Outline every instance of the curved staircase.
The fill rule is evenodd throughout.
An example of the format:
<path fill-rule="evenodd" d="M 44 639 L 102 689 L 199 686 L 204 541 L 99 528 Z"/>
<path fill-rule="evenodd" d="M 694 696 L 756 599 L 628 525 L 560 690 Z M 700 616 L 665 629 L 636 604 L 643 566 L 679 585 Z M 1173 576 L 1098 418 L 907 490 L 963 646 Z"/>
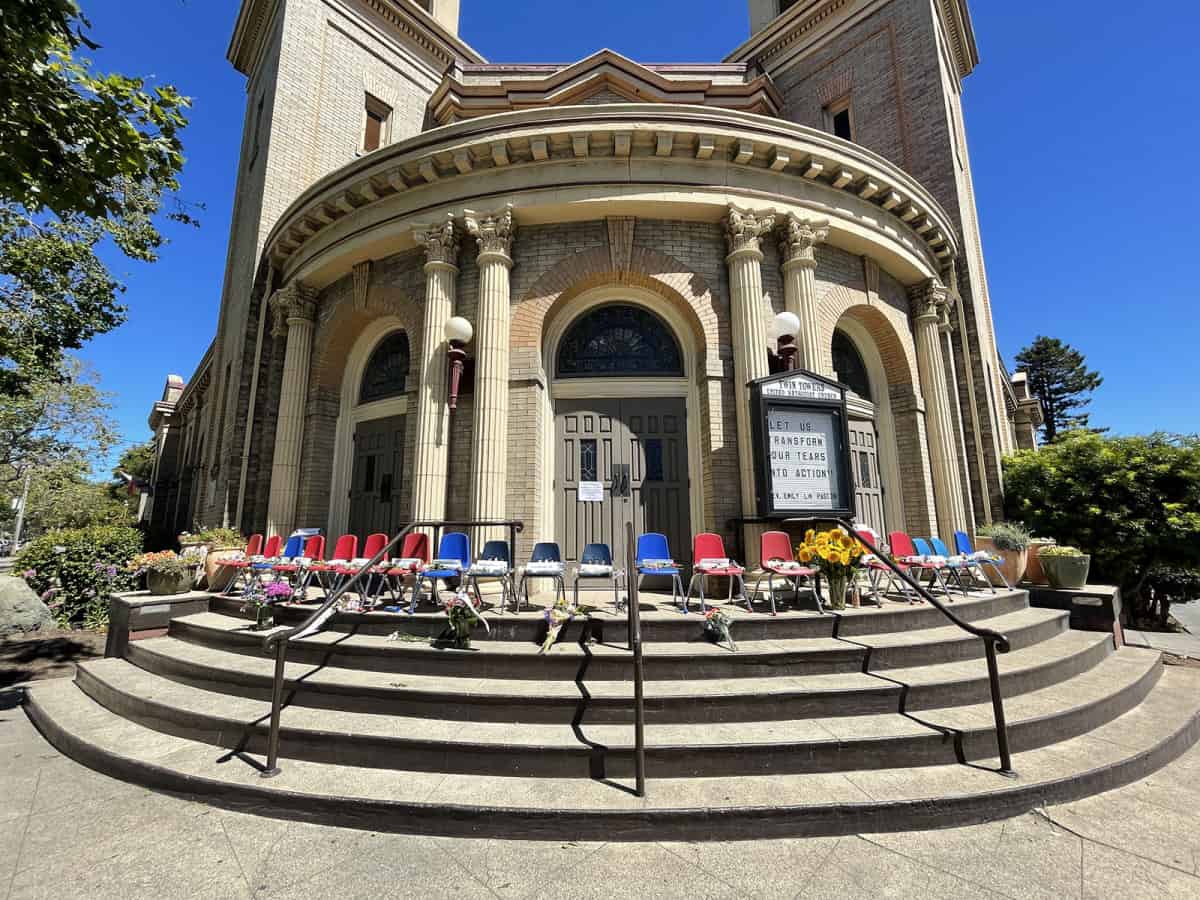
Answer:
<path fill-rule="evenodd" d="M 600 612 L 590 624 L 592 643 L 581 643 L 583 622 L 573 622 L 549 654 L 538 656 L 540 614 L 489 614 L 490 636 L 477 629 L 472 651 L 436 649 L 427 640 L 446 621 L 440 615 L 336 614 L 323 633 L 289 643 L 278 776 L 262 779 L 274 663 L 233 600 L 212 597 L 209 612 L 173 619 L 167 636 L 129 644 L 125 658 L 83 663 L 74 682 L 39 683 L 29 693 L 27 711 L 51 742 L 73 758 L 119 778 L 259 813 L 381 830 L 454 835 L 617 840 L 735 838 L 890 831 L 974 823 L 1102 791 L 1141 777 L 1177 756 L 1200 736 L 1200 671 L 1163 667 L 1158 652 L 1114 647 L 1110 635 L 1067 630 L 1067 613 L 1028 608 L 1025 592 L 978 595 L 953 605 L 960 617 L 1007 634 L 1014 649 L 999 659 L 1016 778 L 999 775 L 984 647 L 929 606 L 897 606 L 827 615 L 734 613 L 738 653 L 703 641 L 700 616 L 662 610 L 643 614 L 648 797 L 633 795 L 632 663 L 624 619 Z M 311 608 L 281 609 L 284 624 L 297 624 Z"/>

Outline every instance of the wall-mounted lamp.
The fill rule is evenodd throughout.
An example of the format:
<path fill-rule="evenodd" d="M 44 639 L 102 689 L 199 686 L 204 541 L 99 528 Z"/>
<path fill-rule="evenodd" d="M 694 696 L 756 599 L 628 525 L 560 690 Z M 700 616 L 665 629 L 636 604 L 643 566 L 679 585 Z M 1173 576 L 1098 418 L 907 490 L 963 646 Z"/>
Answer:
<path fill-rule="evenodd" d="M 443 331 L 449 344 L 448 355 L 450 370 L 449 399 L 449 409 L 455 410 L 466 357 L 465 347 L 473 337 L 473 327 L 469 321 L 459 316 L 454 316 L 447 320 Z"/>
<path fill-rule="evenodd" d="M 777 339 L 777 348 L 778 356 L 782 359 L 785 370 L 793 369 L 796 354 L 798 349 L 795 341 L 800 329 L 800 322 L 797 316 L 792 312 L 784 311 L 776 315 L 774 319 L 774 329 Z"/>

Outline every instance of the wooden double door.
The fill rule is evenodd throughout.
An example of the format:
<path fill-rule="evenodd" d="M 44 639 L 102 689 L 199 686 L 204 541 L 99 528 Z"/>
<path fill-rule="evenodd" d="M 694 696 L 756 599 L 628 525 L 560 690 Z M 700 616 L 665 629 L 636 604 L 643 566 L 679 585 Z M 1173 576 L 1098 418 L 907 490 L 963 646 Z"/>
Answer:
<path fill-rule="evenodd" d="M 559 400 L 556 404 L 555 467 L 556 538 L 566 561 L 578 561 L 586 543 L 608 543 L 618 567 L 625 563 L 625 522 L 633 522 L 635 535 L 654 531 L 666 534 L 674 559 L 682 562 L 690 559 L 689 483 L 685 400 L 681 398 Z"/>
<path fill-rule="evenodd" d="M 348 532 L 357 535 L 361 542 L 369 533 L 382 532 L 394 536 L 404 525 L 401 519 L 400 489 L 404 470 L 404 446 L 406 417 L 402 415 L 361 422 L 356 427 L 353 439 L 353 457 Z"/>

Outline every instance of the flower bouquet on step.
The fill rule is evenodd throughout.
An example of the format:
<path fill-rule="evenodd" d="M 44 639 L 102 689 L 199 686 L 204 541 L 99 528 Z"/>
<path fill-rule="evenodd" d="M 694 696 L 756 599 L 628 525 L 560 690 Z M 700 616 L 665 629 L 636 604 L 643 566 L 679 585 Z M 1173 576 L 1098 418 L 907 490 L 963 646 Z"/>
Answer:
<path fill-rule="evenodd" d="M 829 585 L 829 606 L 837 611 L 845 609 L 847 588 L 852 581 L 867 552 L 866 546 L 854 536 L 837 527 L 821 532 L 809 528 L 797 550 L 797 557 L 802 564 L 814 564 L 820 573 L 824 575 Z"/>
<path fill-rule="evenodd" d="M 705 632 L 718 646 L 723 641 L 727 643 L 732 652 L 737 652 L 737 646 L 731 635 L 730 629 L 733 619 L 723 608 L 713 606 L 705 614 Z"/>
<path fill-rule="evenodd" d="M 477 603 L 469 595 L 465 589 L 461 588 L 444 603 L 449 625 L 435 641 L 435 643 L 446 644 L 456 649 L 471 649 L 471 633 L 476 623 L 482 623 L 486 631 L 491 632 L 488 623 L 479 614 Z"/>
<path fill-rule="evenodd" d="M 256 631 L 269 629 L 274 626 L 273 615 L 271 611 L 271 599 L 268 595 L 268 588 L 256 580 L 250 584 L 243 595 L 243 603 L 240 612 L 254 612 L 255 620 L 250 629 Z"/>
<path fill-rule="evenodd" d="M 587 605 L 573 606 L 563 597 L 558 597 L 553 606 L 544 611 L 544 618 L 547 624 L 547 634 L 542 644 L 539 654 L 547 652 L 557 640 L 563 628 L 577 615 L 586 616 L 595 608 Z"/>

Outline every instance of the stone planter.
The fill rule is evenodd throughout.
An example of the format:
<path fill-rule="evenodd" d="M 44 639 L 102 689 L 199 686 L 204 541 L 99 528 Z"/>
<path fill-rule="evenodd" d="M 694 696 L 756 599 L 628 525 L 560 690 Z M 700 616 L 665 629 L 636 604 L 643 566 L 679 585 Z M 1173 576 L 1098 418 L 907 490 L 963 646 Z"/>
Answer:
<path fill-rule="evenodd" d="M 193 578 L 190 572 L 167 573 L 151 571 L 146 573 L 147 589 L 151 595 L 162 596 L 185 593 L 192 589 Z"/>
<path fill-rule="evenodd" d="M 1047 577 L 1043 569 L 1040 559 L 1040 550 L 1048 546 L 1054 546 L 1056 542 L 1052 539 L 1034 539 L 1030 544 L 1027 553 L 1027 561 L 1024 581 L 1036 585 L 1048 585 Z"/>
<path fill-rule="evenodd" d="M 205 560 L 205 574 L 207 586 L 207 590 L 214 592 L 222 592 L 226 589 L 237 574 L 237 570 L 222 566 L 221 561 L 238 557 L 243 551 L 243 547 L 214 547 L 209 550 Z"/>
<path fill-rule="evenodd" d="M 1020 551 L 1008 551 L 997 549 L 990 539 L 985 537 L 978 537 L 977 547 L 1001 558 L 1001 562 L 997 564 L 1009 584 L 1014 586 L 1024 579 L 1026 571 L 1028 556 L 1028 548 Z M 1003 586 L 996 574 L 988 568 L 984 569 L 994 586 Z"/>
<path fill-rule="evenodd" d="M 1051 587 L 1057 590 L 1076 590 L 1081 589 L 1086 585 L 1090 567 L 1090 554 L 1070 557 L 1062 556 L 1045 557 L 1041 561 Z"/>

